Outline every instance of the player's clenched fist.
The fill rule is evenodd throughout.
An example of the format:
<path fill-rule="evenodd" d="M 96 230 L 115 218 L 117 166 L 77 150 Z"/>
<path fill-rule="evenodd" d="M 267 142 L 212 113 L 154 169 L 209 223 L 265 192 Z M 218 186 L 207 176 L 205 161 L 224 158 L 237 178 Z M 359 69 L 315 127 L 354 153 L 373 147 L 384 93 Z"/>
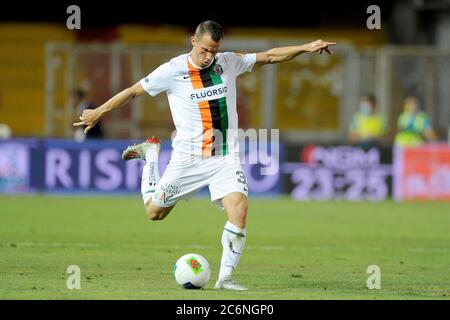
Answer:
<path fill-rule="evenodd" d="M 82 112 L 82 115 L 78 118 L 82 121 L 78 122 L 72 124 L 75 126 L 86 126 L 85 130 L 83 131 L 86 133 L 95 126 L 98 122 L 100 118 L 99 113 L 94 109 L 87 109 Z"/>

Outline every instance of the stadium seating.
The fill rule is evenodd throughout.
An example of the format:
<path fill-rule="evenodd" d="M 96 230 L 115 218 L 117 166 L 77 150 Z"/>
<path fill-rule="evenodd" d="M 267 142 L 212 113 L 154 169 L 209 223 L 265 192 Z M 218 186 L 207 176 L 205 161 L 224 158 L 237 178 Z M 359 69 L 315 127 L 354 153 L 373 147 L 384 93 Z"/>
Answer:
<path fill-rule="evenodd" d="M 47 41 L 73 41 L 74 35 L 62 25 L 42 24 L 25 24 L 5 23 L 0 25 L 0 120 L 10 126 L 14 136 L 42 136 L 44 132 L 45 77 L 45 45 Z"/>

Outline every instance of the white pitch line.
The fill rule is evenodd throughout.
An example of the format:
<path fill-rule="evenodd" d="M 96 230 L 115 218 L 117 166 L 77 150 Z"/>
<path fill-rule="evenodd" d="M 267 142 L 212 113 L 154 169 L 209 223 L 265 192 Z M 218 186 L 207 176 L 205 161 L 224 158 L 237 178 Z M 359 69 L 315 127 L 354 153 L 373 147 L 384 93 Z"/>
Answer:
<path fill-rule="evenodd" d="M 374 251 L 391 250 L 391 247 L 369 246 L 302 246 L 298 247 L 292 246 L 277 246 L 265 245 L 259 246 L 251 245 L 246 247 L 246 249 L 251 250 L 276 251 L 289 250 L 307 250 L 330 251 L 339 250 L 362 251 Z M 9 243 L 2 243 L 3 246 L 7 247 L 13 244 L 18 247 L 50 247 L 59 248 L 68 247 L 95 248 L 104 247 L 105 244 L 94 243 L 48 242 L 13 242 Z M 213 249 L 219 247 L 221 244 L 213 245 L 197 245 L 159 244 L 152 244 L 141 243 L 137 244 L 112 244 L 107 246 L 124 248 L 132 247 L 149 248 L 160 249 L 184 249 L 188 248 L 195 249 Z M 396 251 L 404 251 L 420 253 L 429 253 L 431 252 L 446 253 L 450 252 L 450 248 L 440 248 L 436 247 L 424 248 L 419 247 L 417 248 L 397 248 Z"/>

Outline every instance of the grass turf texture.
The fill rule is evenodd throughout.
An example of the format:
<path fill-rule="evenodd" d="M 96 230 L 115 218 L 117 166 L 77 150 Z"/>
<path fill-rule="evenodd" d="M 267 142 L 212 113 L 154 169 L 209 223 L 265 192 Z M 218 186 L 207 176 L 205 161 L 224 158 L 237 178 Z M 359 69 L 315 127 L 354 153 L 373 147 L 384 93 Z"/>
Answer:
<path fill-rule="evenodd" d="M 140 198 L 91 198 L 39 196 L 33 197 L 2 197 L 0 199 L 0 299 L 450 299 L 450 205 L 446 203 L 347 203 L 343 202 L 311 203 L 294 202 L 286 198 L 275 200 L 251 199 L 247 230 L 248 238 L 245 252 L 235 273 L 235 279 L 252 290 L 245 292 L 216 291 L 212 288 L 218 274 L 221 252 L 220 240 L 226 216 L 207 200 L 199 199 L 179 203 L 166 220 L 154 222 L 146 218 Z M 206 257 L 212 267 L 211 280 L 203 290 L 186 290 L 177 286 L 172 275 L 173 265 L 179 257 L 190 252 L 196 252 Z M 67 270 L 68 265 L 78 265 L 81 269 L 81 290 L 66 290 Z M 378 265 L 381 269 L 381 290 L 369 290 L 365 284 L 369 276 L 366 272 L 368 265 Z"/>

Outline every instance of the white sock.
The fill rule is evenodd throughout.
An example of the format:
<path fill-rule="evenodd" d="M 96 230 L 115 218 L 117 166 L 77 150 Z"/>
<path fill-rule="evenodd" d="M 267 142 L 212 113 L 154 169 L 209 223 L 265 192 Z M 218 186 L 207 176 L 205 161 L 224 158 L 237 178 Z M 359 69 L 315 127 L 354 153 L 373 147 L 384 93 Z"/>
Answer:
<path fill-rule="evenodd" d="M 228 278 L 230 278 L 233 271 L 236 267 L 239 261 L 240 257 L 243 252 L 245 246 L 246 240 L 246 230 L 242 228 L 238 227 L 231 223 L 232 222 L 227 221 L 225 225 L 224 230 L 222 236 L 222 242 L 223 250 L 220 269 L 219 275 L 219 279 L 222 280 Z"/>
<path fill-rule="evenodd" d="M 156 189 L 156 186 L 160 179 L 159 167 L 158 154 L 153 148 L 149 148 L 146 153 L 145 157 L 146 159 L 146 163 L 143 169 L 142 177 L 141 182 L 141 191 L 144 203 L 145 204 L 153 195 Z"/>

